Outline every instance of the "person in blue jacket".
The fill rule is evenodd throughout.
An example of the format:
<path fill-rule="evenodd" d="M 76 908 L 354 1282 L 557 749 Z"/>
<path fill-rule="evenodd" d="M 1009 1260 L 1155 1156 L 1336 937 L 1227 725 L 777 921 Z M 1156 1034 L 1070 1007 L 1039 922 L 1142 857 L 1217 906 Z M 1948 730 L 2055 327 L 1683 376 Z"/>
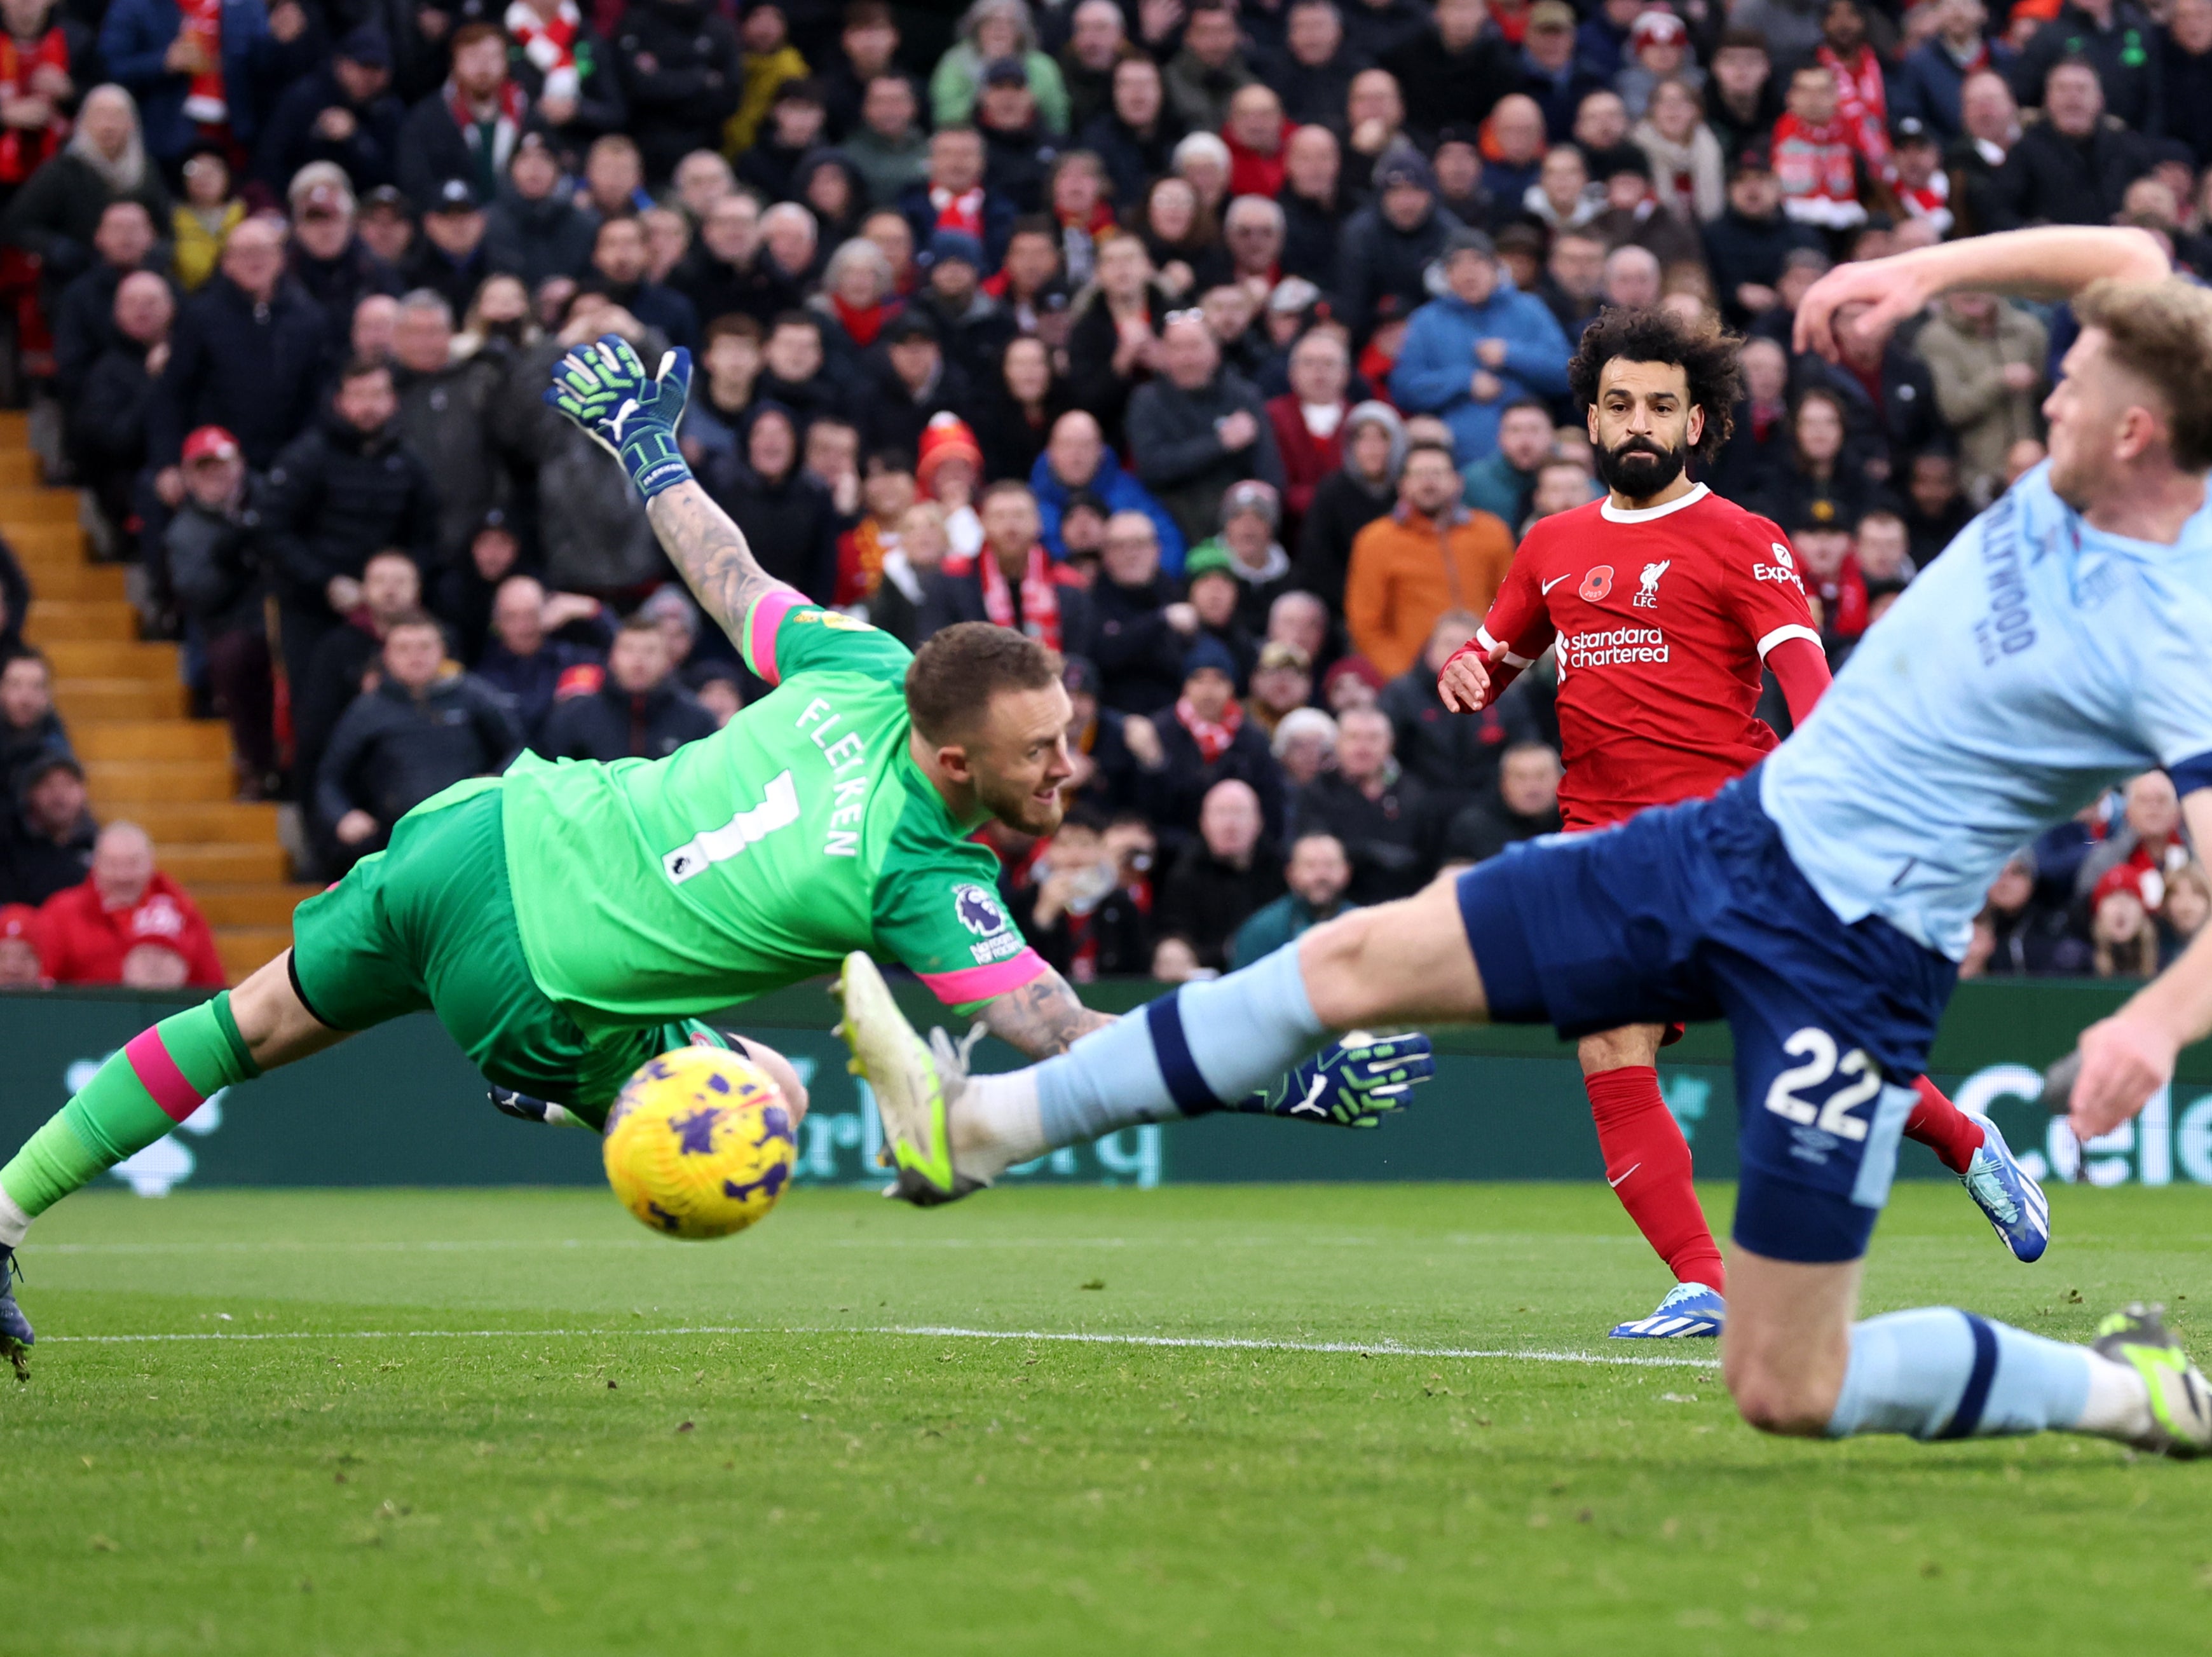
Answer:
<path fill-rule="evenodd" d="M 112 77 L 137 97 L 147 151 L 166 165 L 173 165 L 199 137 L 211 113 L 203 101 L 195 103 L 194 78 L 185 62 L 191 50 L 179 35 L 184 16 L 176 0 L 114 0 L 101 25 L 99 50 Z M 222 0 L 220 21 L 221 121 L 240 144 L 250 149 L 258 134 L 261 99 L 281 53 L 270 28 L 264 0 Z"/>
<path fill-rule="evenodd" d="M 1137 512 L 1152 519 L 1158 531 L 1161 568 L 1170 575 L 1180 574 L 1185 550 L 1185 539 L 1173 519 L 1136 477 L 1122 469 L 1113 449 L 1106 445 L 1097 420 L 1079 409 L 1062 415 L 1054 424 L 1047 446 L 1034 463 L 1029 483 L 1040 510 L 1042 541 L 1056 561 L 1068 556 L 1061 532 L 1061 520 L 1071 495 L 1085 489 L 1102 498 L 1112 513 Z"/>
<path fill-rule="evenodd" d="M 1570 345 L 1555 318 L 1542 300 L 1517 288 L 1499 261 L 1490 237 L 1480 231 L 1461 230 L 1448 240 L 1441 261 L 1447 291 L 1414 312 L 1389 382 L 1394 400 L 1405 412 L 1438 414 L 1452 431 L 1456 458 L 1462 464 L 1482 458 L 1495 449 L 1499 421 L 1504 409 L 1523 398 L 1556 399 L 1566 394 Z"/>

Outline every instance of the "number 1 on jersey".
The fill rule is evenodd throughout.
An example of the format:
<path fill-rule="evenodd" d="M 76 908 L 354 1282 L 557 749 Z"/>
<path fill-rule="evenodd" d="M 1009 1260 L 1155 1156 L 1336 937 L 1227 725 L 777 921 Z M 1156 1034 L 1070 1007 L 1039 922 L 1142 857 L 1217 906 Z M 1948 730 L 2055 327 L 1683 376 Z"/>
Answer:
<path fill-rule="evenodd" d="M 769 782 L 761 804 L 737 813 L 726 825 L 698 832 L 691 840 L 662 858 L 664 871 L 672 883 L 681 884 L 718 863 L 734 858 L 771 834 L 796 824 L 801 816 L 793 774 L 787 768 Z"/>

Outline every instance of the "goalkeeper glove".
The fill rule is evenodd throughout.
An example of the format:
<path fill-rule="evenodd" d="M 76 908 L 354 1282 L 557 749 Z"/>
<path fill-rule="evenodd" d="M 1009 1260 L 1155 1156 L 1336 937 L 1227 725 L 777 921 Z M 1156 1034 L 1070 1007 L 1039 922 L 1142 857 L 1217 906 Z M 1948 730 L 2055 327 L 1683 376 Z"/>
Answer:
<path fill-rule="evenodd" d="M 1358 1128 L 1376 1128 L 1382 1115 L 1402 1108 L 1413 1088 L 1431 1078 L 1435 1068 L 1431 1039 L 1419 1031 L 1383 1037 L 1353 1031 L 1292 1071 L 1270 1088 L 1224 1107 L 1239 1114 L 1267 1114 Z"/>
<path fill-rule="evenodd" d="M 574 347 L 555 364 L 543 400 L 576 424 L 620 461 L 641 497 L 647 499 L 693 476 L 678 447 L 677 431 L 688 396 L 692 361 L 689 351 L 678 347 L 664 355 L 657 374 L 648 375 L 629 343 L 609 333 L 592 344 Z"/>

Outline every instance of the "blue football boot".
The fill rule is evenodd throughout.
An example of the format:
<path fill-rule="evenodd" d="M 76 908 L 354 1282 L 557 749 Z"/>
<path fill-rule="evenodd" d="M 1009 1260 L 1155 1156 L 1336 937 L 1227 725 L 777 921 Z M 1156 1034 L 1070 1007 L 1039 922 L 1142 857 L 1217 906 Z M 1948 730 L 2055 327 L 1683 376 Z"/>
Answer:
<path fill-rule="evenodd" d="M 1970 1111 L 1962 1113 L 1984 1130 L 1984 1144 L 1975 1153 L 1960 1181 L 2013 1255 L 2023 1264 L 2039 1259 L 2048 1246 L 2050 1229 L 2048 1200 L 2038 1183 L 2020 1166 L 1998 1129 L 1986 1116 Z"/>
<path fill-rule="evenodd" d="M 1722 1334 L 1725 1319 L 1724 1298 L 1711 1287 L 1693 1281 L 1676 1284 L 1651 1314 L 1615 1326 L 1609 1333 L 1613 1338 L 1640 1339 L 1713 1338 Z"/>
<path fill-rule="evenodd" d="M 13 1367 L 20 1381 L 28 1380 L 27 1350 L 36 1342 L 33 1329 L 15 1298 L 15 1280 L 21 1275 L 12 1247 L 0 1247 L 0 1356 L 4 1356 Z"/>

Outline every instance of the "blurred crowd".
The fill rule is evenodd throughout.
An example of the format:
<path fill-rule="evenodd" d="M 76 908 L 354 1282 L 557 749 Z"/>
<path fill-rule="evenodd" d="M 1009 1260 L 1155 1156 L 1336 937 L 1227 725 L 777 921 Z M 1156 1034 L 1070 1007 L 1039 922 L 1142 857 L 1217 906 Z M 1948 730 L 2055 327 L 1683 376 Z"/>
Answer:
<path fill-rule="evenodd" d="M 1215 971 L 1348 904 L 1386 899 L 1557 825 L 1558 736 L 1548 662 L 1479 718 L 1445 713 L 1433 673 L 1477 626 L 1528 524 L 1597 492 L 1565 370 L 1580 329 L 1604 307 L 1659 305 L 1741 331 L 1745 397 L 1709 482 L 1784 529 L 1837 664 L 1972 513 L 2042 458 L 2039 405 L 2075 329 L 2065 309 L 1962 294 L 1833 365 L 1791 350 L 1796 303 L 1834 263 L 2037 222 L 2142 226 L 2190 270 L 2212 266 L 2212 0 L 2021 0 L 2004 15 L 1957 0 L 981 0 L 959 15 L 831 0 L 0 0 L 0 359 L 50 479 L 82 489 L 100 557 L 127 564 L 147 635 L 181 640 L 198 709 L 230 722 L 240 795 L 295 807 L 301 875 L 336 877 L 422 798 L 514 756 L 656 756 L 712 730 L 763 689 L 675 581 L 619 466 L 538 400 L 559 354 L 606 332 L 697 359 L 683 448 L 774 575 L 914 642 L 959 619 L 1017 626 L 1066 654 L 1079 770 L 1067 825 L 1044 846 L 1000 845 L 1024 926 L 1069 975 Z M 2162 777 L 2142 777 L 2018 861 L 1992 890 L 1972 972 L 2138 974 L 2204 923 L 2207 888 Z M 0 558 L 0 752 L 8 770 L 0 901 L 36 905 L 101 875 L 81 777 L 19 624 L 38 595 Z"/>

